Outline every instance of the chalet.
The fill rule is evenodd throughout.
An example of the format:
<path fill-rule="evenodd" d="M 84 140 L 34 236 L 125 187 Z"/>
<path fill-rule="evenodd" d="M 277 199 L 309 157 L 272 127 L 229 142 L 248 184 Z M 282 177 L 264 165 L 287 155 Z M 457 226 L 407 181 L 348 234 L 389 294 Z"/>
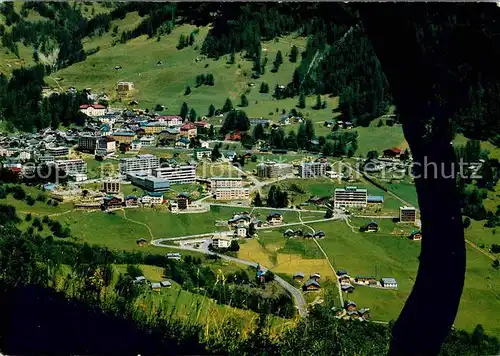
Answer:
<path fill-rule="evenodd" d="M 175 143 L 175 147 L 178 148 L 188 148 L 189 144 L 190 144 L 190 140 L 189 139 L 185 137 L 180 137 Z"/>
<path fill-rule="evenodd" d="M 320 205 L 324 204 L 327 199 L 328 201 L 328 197 L 324 197 L 314 196 L 308 200 L 308 202 L 316 205 Z"/>
<path fill-rule="evenodd" d="M 110 196 L 108 196 L 103 198 L 103 202 L 101 206 L 102 211 L 103 210 L 106 210 L 116 208 L 121 208 L 122 206 L 122 200 L 118 197 Z"/>
<path fill-rule="evenodd" d="M 207 122 L 203 121 L 198 121 L 193 124 L 198 128 L 200 128 L 209 129 L 211 126 L 211 124 Z"/>
<path fill-rule="evenodd" d="M 348 121 L 347 120 L 344 124 L 344 128 L 346 129 L 350 129 L 354 126 L 352 122 Z"/>
<path fill-rule="evenodd" d="M 163 287 L 168 288 L 172 286 L 170 285 L 172 285 L 170 281 L 166 280 L 160 282 L 162 288 Z"/>
<path fill-rule="evenodd" d="M 346 292 L 347 293 L 351 293 L 355 290 L 354 286 L 353 286 L 349 283 L 342 283 L 341 286 L 342 291 Z"/>
<path fill-rule="evenodd" d="M 365 227 L 367 232 L 377 232 L 378 230 L 378 223 L 374 221 L 370 221 Z"/>
<path fill-rule="evenodd" d="M 257 227 L 262 227 L 263 223 L 263 221 L 259 219 L 256 219 L 251 222 Z"/>
<path fill-rule="evenodd" d="M 235 231 L 235 235 L 238 237 L 246 237 L 247 235 L 247 228 L 244 226 L 238 226 Z"/>
<path fill-rule="evenodd" d="M 158 139 L 160 140 L 173 141 L 177 140 L 180 136 L 180 130 L 177 128 L 168 128 L 158 133 Z"/>
<path fill-rule="evenodd" d="M 354 279 L 357 284 L 368 285 L 373 285 L 377 284 L 377 279 L 374 277 L 356 276 L 355 279 Z"/>
<path fill-rule="evenodd" d="M 342 283 L 350 283 L 351 279 L 352 278 L 348 275 L 346 274 L 339 277 L 339 282 Z"/>
<path fill-rule="evenodd" d="M 225 156 L 228 160 L 233 161 L 236 156 L 237 156 L 236 152 L 232 151 L 228 151 L 225 155 Z"/>
<path fill-rule="evenodd" d="M 136 283 L 142 283 L 147 282 L 147 279 L 143 276 L 139 276 L 135 277 L 133 282 Z"/>
<path fill-rule="evenodd" d="M 319 281 L 321 277 L 319 273 L 314 273 L 310 275 L 310 279 L 317 281 Z"/>
<path fill-rule="evenodd" d="M 388 278 L 383 278 L 381 279 L 381 283 L 382 287 L 387 288 L 397 289 L 398 287 L 396 279 L 391 277 L 386 277 Z"/>
<path fill-rule="evenodd" d="M 409 238 L 410 239 L 414 241 L 420 241 L 422 238 L 422 234 L 420 230 L 415 230 L 411 232 Z"/>
<path fill-rule="evenodd" d="M 290 119 L 285 115 L 283 116 L 279 119 L 279 124 L 282 125 L 289 125 L 290 123 Z"/>
<path fill-rule="evenodd" d="M 270 225 L 276 225 L 283 224 L 283 217 L 280 213 L 276 212 L 272 213 L 267 216 L 267 220 Z"/>
<path fill-rule="evenodd" d="M 247 226 L 250 224 L 250 220 L 251 220 L 250 216 L 246 215 L 235 214 L 232 218 L 228 220 L 228 225 L 232 226 L 236 226 L 238 225 L 243 226 Z"/>
<path fill-rule="evenodd" d="M 349 300 L 345 302 L 345 309 L 348 311 L 353 311 L 357 309 L 357 306 L 355 302 Z"/>
<path fill-rule="evenodd" d="M 221 237 L 216 237 L 212 239 L 212 246 L 219 249 L 224 248 L 229 248 L 231 244 L 232 239 L 230 237 L 224 236 L 219 236 Z"/>
<path fill-rule="evenodd" d="M 163 195 L 163 193 L 159 192 L 148 192 L 148 193 L 141 197 L 141 203 L 144 204 L 156 205 L 163 204 L 164 200 Z"/>
<path fill-rule="evenodd" d="M 387 149 L 383 151 L 383 157 L 388 158 L 397 158 L 401 155 L 402 151 L 401 149 L 395 148 L 390 148 L 392 149 Z"/>
<path fill-rule="evenodd" d="M 151 289 L 157 291 L 159 291 L 161 288 L 161 284 L 159 283 L 151 283 Z"/>
<path fill-rule="evenodd" d="M 225 135 L 225 140 L 228 141 L 241 141 L 241 134 L 237 132 L 233 132 L 235 133 L 229 133 Z"/>
<path fill-rule="evenodd" d="M 284 233 L 283 235 L 286 237 L 291 237 L 295 235 L 295 234 L 294 230 L 290 229 L 287 229 Z"/>
<path fill-rule="evenodd" d="M 95 116 L 100 116 L 104 115 L 106 110 L 105 106 L 98 104 L 83 104 L 85 105 L 80 105 L 79 110 L 81 112 L 88 116 L 94 117 Z"/>
<path fill-rule="evenodd" d="M 305 277 L 304 273 L 300 272 L 298 272 L 294 274 L 292 278 L 293 278 L 294 281 L 301 282 L 303 281 Z"/>
<path fill-rule="evenodd" d="M 365 319 L 365 320 L 370 318 L 370 309 L 368 308 L 363 308 L 358 310 L 358 314 L 361 318 Z"/>
<path fill-rule="evenodd" d="M 303 285 L 303 290 L 306 291 L 317 291 L 321 288 L 320 284 L 316 280 L 310 279 Z"/>
<path fill-rule="evenodd" d="M 167 253 L 167 259 L 180 260 L 181 258 L 181 254 L 179 253 Z"/>
<path fill-rule="evenodd" d="M 137 137 L 141 137 L 147 134 L 145 129 L 143 128 L 138 128 L 134 130 Z"/>
<path fill-rule="evenodd" d="M 137 207 L 138 205 L 138 199 L 136 196 L 132 195 L 129 195 L 125 197 L 125 206 L 128 207 Z"/>
<path fill-rule="evenodd" d="M 180 132 L 181 136 L 189 138 L 193 138 L 197 136 L 197 128 L 193 123 L 189 122 L 180 127 Z"/>
<path fill-rule="evenodd" d="M 337 276 L 339 276 L 339 277 L 344 275 L 348 275 L 348 272 L 344 270 L 337 270 Z"/>
<path fill-rule="evenodd" d="M 145 238 L 141 238 L 136 240 L 137 245 L 142 247 L 146 245 L 147 244 L 147 240 Z"/>
<path fill-rule="evenodd" d="M 180 126 L 181 126 L 183 121 L 182 117 L 173 115 L 168 115 L 164 116 L 157 116 L 153 119 L 159 122 L 163 122 L 166 123 L 167 127 Z"/>
<path fill-rule="evenodd" d="M 190 198 L 188 194 L 186 193 L 181 193 L 177 195 L 176 200 L 177 204 L 177 208 L 180 210 L 184 210 L 188 208 L 189 206 Z"/>
<path fill-rule="evenodd" d="M 305 238 L 312 238 L 314 237 L 313 233 L 312 233 L 308 232 L 310 233 L 306 233 L 302 236 Z"/>
<path fill-rule="evenodd" d="M 321 230 L 319 231 L 315 233 L 314 233 L 313 237 L 316 238 L 324 238 L 325 236 L 325 232 Z"/>
<path fill-rule="evenodd" d="M 194 150 L 194 157 L 199 160 L 203 159 L 204 158 L 210 158 L 211 156 L 212 150 L 211 150 L 208 148 L 198 148 Z"/>

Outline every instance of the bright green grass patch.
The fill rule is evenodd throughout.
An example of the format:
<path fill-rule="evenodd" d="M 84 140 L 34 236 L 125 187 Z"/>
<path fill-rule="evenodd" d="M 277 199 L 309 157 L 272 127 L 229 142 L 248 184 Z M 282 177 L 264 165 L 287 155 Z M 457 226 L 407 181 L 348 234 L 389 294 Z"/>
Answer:
<path fill-rule="evenodd" d="M 405 147 L 406 144 L 401 125 L 376 127 L 377 121 L 373 121 L 370 127 L 356 127 L 355 129 L 358 133 L 358 150 L 356 151 L 356 155 L 363 155 L 365 158 L 369 151 L 375 150 L 380 154 L 386 149 L 394 147 Z"/>
<path fill-rule="evenodd" d="M 411 204 L 415 207 L 418 207 L 418 199 L 415 185 L 410 183 L 399 183 L 395 184 L 386 184 L 388 189 L 401 198 Z"/>
<path fill-rule="evenodd" d="M 367 287 L 357 287 L 354 293 L 347 297 L 357 302 L 359 306 L 371 308 L 373 320 L 387 320 L 396 319 L 414 283 L 418 264 L 418 258 L 420 251 L 420 244 L 401 237 L 391 236 L 384 234 L 355 233 L 343 222 L 329 222 L 325 223 L 310 224 L 313 228 L 325 230 L 326 238 L 319 241 L 335 268 L 347 270 L 351 276 L 362 275 L 373 275 L 378 278 L 385 277 L 396 277 L 399 287 L 398 291 L 374 290 Z M 500 319 L 491 315 L 498 315 L 498 310 L 494 310 L 500 299 L 500 274 L 491 268 L 491 260 L 473 249 L 468 248 L 466 283 L 456 324 L 457 327 L 471 330 L 480 322 L 488 332 L 493 333 L 500 331 Z"/>

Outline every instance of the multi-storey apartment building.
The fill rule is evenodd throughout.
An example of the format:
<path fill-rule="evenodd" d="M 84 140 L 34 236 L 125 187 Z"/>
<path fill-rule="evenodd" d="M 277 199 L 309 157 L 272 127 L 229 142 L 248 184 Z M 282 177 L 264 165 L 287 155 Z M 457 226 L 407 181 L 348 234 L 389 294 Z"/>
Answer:
<path fill-rule="evenodd" d="M 128 158 L 120 158 L 119 165 L 120 173 L 124 174 L 129 173 L 138 172 L 151 174 L 154 169 L 158 168 L 160 163 L 158 157 L 154 155 L 150 154 L 144 154 L 142 155 L 137 155 L 136 157 Z"/>
<path fill-rule="evenodd" d="M 151 192 L 161 192 L 169 190 L 170 182 L 165 179 L 160 178 L 152 176 L 148 174 L 142 173 L 128 173 L 127 178 L 135 185 L 140 187 L 146 191 Z"/>
<path fill-rule="evenodd" d="M 349 207 L 367 207 L 367 189 L 359 189 L 356 187 L 351 186 L 347 186 L 344 188 L 339 188 L 335 189 L 334 194 L 334 208 Z"/>
<path fill-rule="evenodd" d="M 292 173 L 293 166 L 291 164 L 287 164 L 271 162 L 265 162 L 267 163 L 262 163 L 257 166 L 257 173 L 259 177 L 275 178 L 278 177 L 287 175 Z"/>
<path fill-rule="evenodd" d="M 121 183 L 118 181 L 106 181 L 102 182 L 102 190 L 107 193 L 111 193 L 116 194 L 120 192 L 121 187 Z"/>
<path fill-rule="evenodd" d="M 416 221 L 416 210 L 414 207 L 402 206 L 404 207 L 400 207 L 400 222 L 408 222 L 415 223 Z"/>
<path fill-rule="evenodd" d="M 168 180 L 172 184 L 181 184 L 194 183 L 196 180 L 196 165 L 171 165 L 166 167 L 154 168 L 151 173 L 158 178 L 162 178 Z"/>
<path fill-rule="evenodd" d="M 215 177 L 211 178 L 211 189 L 214 193 L 217 189 L 222 188 L 230 188 L 243 187 L 243 179 L 239 177 L 230 178 L 226 177 Z"/>
<path fill-rule="evenodd" d="M 67 174 L 76 174 L 78 173 L 83 174 L 87 172 L 87 163 L 82 159 L 72 159 L 68 160 L 56 160 L 52 163 L 59 169 L 60 169 L 64 170 Z"/>
<path fill-rule="evenodd" d="M 249 190 L 248 188 L 238 187 L 231 187 L 227 188 L 217 188 L 215 191 L 215 196 L 216 200 L 245 200 L 249 199 Z"/>
<path fill-rule="evenodd" d="M 299 169 L 299 176 L 302 178 L 307 178 L 320 177 L 325 175 L 326 173 L 326 163 L 322 162 L 304 162 L 300 164 Z"/>
<path fill-rule="evenodd" d="M 47 147 L 46 150 L 47 154 L 54 156 L 67 156 L 69 153 L 69 148 L 64 146 L 60 146 L 58 147 Z"/>

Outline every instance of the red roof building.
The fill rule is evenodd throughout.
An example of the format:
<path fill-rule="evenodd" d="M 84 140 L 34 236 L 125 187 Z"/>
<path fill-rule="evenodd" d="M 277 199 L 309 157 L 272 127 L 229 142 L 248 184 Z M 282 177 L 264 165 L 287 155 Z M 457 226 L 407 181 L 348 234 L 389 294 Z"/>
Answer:
<path fill-rule="evenodd" d="M 401 149 L 395 148 L 390 148 L 392 149 L 387 149 L 383 151 L 383 156 L 386 157 L 397 157 L 401 155 L 402 151 Z"/>
<path fill-rule="evenodd" d="M 201 128 L 208 128 L 212 125 L 210 123 L 203 121 L 198 121 L 194 123 L 195 126 Z"/>
<path fill-rule="evenodd" d="M 105 109 L 105 106 L 98 104 L 84 104 L 79 106 L 80 109 L 86 109 L 90 108 L 97 109 Z"/>
<path fill-rule="evenodd" d="M 241 139 L 241 134 L 237 132 L 230 134 L 226 134 L 225 139 L 227 141 L 240 141 Z"/>

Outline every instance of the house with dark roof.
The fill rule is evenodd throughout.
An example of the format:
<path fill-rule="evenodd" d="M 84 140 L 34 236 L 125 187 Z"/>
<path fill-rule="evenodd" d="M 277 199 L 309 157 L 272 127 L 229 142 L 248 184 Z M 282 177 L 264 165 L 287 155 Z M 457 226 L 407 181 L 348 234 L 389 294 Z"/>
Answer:
<path fill-rule="evenodd" d="M 321 288 L 320 283 L 313 279 L 309 279 L 308 282 L 307 280 L 303 286 L 303 290 L 306 291 L 317 291 Z"/>
<path fill-rule="evenodd" d="M 314 273 L 310 275 L 310 279 L 312 279 L 316 281 L 320 281 L 319 280 L 321 277 L 319 273 Z"/>
<path fill-rule="evenodd" d="M 313 237 L 316 238 L 324 238 L 325 236 L 325 232 L 321 230 L 317 231 L 316 233 L 314 233 Z"/>
<path fill-rule="evenodd" d="M 349 273 L 345 270 L 337 270 L 337 276 L 341 277 L 340 276 L 346 275 Z"/>
<path fill-rule="evenodd" d="M 298 282 L 302 282 L 304 280 L 305 276 L 305 274 L 301 272 L 298 272 L 294 274 L 292 278 L 296 281 Z"/>
<path fill-rule="evenodd" d="M 138 246 L 142 246 L 141 247 L 146 245 L 147 244 L 147 240 L 144 238 L 139 238 L 141 239 L 137 239 L 136 242 Z"/>
<path fill-rule="evenodd" d="M 270 225 L 274 225 L 283 224 L 283 218 L 281 213 L 277 212 L 273 212 L 267 216 L 267 220 Z"/>
<path fill-rule="evenodd" d="M 294 230 L 290 229 L 288 229 L 283 233 L 284 237 L 293 237 L 295 234 Z"/>
<path fill-rule="evenodd" d="M 390 148 L 392 149 L 387 149 L 383 151 L 383 157 L 388 158 L 396 158 L 400 156 L 402 152 L 402 150 L 397 148 Z"/>
<path fill-rule="evenodd" d="M 125 197 L 125 206 L 128 207 L 137 207 L 138 205 L 138 200 L 137 196 L 133 195 L 129 195 Z"/>
<path fill-rule="evenodd" d="M 414 241 L 420 241 L 422 238 L 422 234 L 420 230 L 413 230 L 410 234 L 409 239 L 413 240 Z"/>
<path fill-rule="evenodd" d="M 382 287 L 387 288 L 397 289 L 398 287 L 398 285 L 396 279 L 391 277 L 381 278 L 381 283 Z"/>
<path fill-rule="evenodd" d="M 357 306 L 355 302 L 349 300 L 345 302 L 345 309 L 348 311 L 353 311 L 357 309 Z"/>
<path fill-rule="evenodd" d="M 342 283 L 341 286 L 342 291 L 346 292 L 347 293 L 351 293 L 353 292 L 355 288 L 349 283 Z"/>
<path fill-rule="evenodd" d="M 369 221 L 371 222 L 367 223 L 366 227 L 365 227 L 367 232 L 377 232 L 379 228 L 378 225 L 378 223 L 374 221 Z"/>
<path fill-rule="evenodd" d="M 166 280 L 160 282 L 161 287 L 169 288 L 172 285 L 170 281 Z"/>
<path fill-rule="evenodd" d="M 349 275 L 345 274 L 343 275 L 338 278 L 340 283 L 350 283 L 351 279 L 351 277 Z"/>

